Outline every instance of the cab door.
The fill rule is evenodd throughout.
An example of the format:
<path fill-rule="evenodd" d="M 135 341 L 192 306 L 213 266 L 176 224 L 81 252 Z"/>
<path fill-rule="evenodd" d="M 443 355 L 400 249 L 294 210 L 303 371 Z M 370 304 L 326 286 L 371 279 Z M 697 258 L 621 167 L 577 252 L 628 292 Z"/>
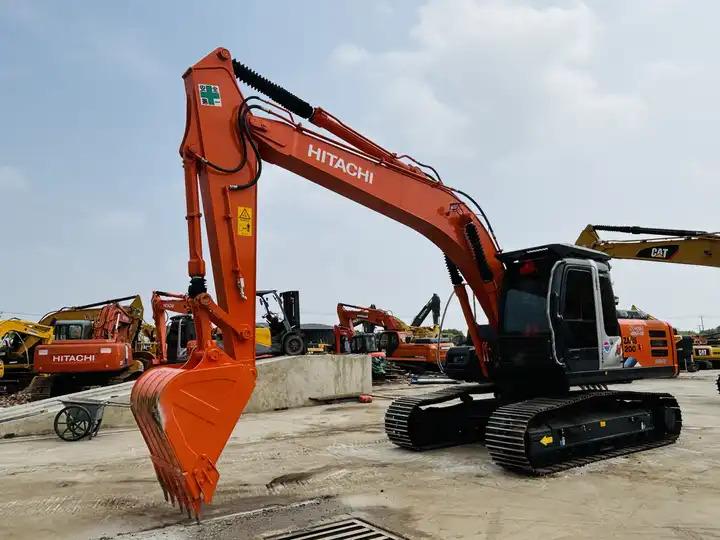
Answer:
<path fill-rule="evenodd" d="M 601 346 L 600 352 L 601 356 L 601 370 L 623 368 L 623 355 L 620 326 L 617 316 L 616 305 L 609 272 L 605 270 L 595 270 L 595 274 L 597 281 L 597 291 L 596 298 L 598 322 L 598 333 Z"/>
<path fill-rule="evenodd" d="M 565 364 L 567 370 L 571 372 L 594 371 L 600 368 L 602 356 L 598 324 L 598 296 L 596 275 L 597 269 L 583 260 L 576 263 L 570 261 L 556 269 L 560 276 L 559 288 L 555 288 L 553 327 L 555 350 L 558 360 Z"/>

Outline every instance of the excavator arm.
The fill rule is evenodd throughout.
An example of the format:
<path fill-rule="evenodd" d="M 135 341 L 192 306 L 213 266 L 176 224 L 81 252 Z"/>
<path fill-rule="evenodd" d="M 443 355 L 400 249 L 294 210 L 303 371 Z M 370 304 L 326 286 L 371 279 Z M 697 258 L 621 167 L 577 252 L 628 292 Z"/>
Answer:
<path fill-rule="evenodd" d="M 337 312 L 340 326 L 353 330 L 355 326 L 364 323 L 380 326 L 387 330 L 391 330 L 403 332 L 408 332 L 412 329 L 401 320 L 387 311 L 372 307 L 364 307 L 341 303 L 337 304 Z"/>
<path fill-rule="evenodd" d="M 704 231 L 668 229 L 628 226 L 588 225 L 581 233 L 576 241 L 576 245 L 601 251 L 617 259 L 647 260 L 651 261 L 713 267 L 720 267 L 720 234 Z M 598 231 L 614 232 L 635 235 L 650 235 L 656 238 L 633 240 L 604 240 L 600 238 Z"/>
<path fill-rule="evenodd" d="M 436 294 L 433 294 L 429 301 L 424 305 L 412 321 L 411 326 L 416 327 L 421 327 L 427 317 L 432 313 L 433 326 L 437 326 L 439 322 L 441 303 L 440 297 Z"/>
<path fill-rule="evenodd" d="M 256 374 L 254 338 L 256 276 L 257 186 L 264 163 L 272 163 L 401 223 L 422 234 L 442 250 L 475 347 L 481 351 L 483 347 L 465 286 L 470 286 L 492 326 L 497 328 L 499 316 L 498 298 L 505 267 L 496 257 L 498 247 L 491 230 L 461 197 L 466 195 L 443 184 L 431 170 L 407 157 L 392 154 L 321 109 L 312 106 L 233 60 L 228 50 L 219 47 L 184 73 L 187 102 L 186 130 L 180 149 L 185 175 L 190 285 L 187 297 L 174 300 L 186 302 L 195 322 L 198 344 L 182 368 L 157 367 L 144 374 L 134 386 L 131 399 L 132 408 L 166 497 L 197 517 L 203 502 L 211 502 L 219 476 L 215 465 L 254 388 Z M 203 215 L 212 265 L 217 302 L 207 293 L 201 229 Z M 245 98 L 235 79 L 243 81 L 272 99 L 275 103 L 256 97 Z M 222 350 L 212 339 L 211 322 L 222 329 L 224 343 Z M 298 116 L 329 133 L 319 133 L 299 123 Z M 480 369 L 487 376 L 487 367 L 483 358 Z"/>

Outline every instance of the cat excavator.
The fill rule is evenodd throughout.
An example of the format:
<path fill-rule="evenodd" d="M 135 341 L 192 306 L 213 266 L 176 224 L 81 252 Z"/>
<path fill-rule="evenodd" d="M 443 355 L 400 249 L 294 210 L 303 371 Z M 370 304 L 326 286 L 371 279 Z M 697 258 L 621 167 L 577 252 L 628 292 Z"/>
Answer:
<path fill-rule="evenodd" d="M 588 225 L 582 230 L 575 244 L 603 252 L 614 258 L 621 259 L 640 260 L 711 267 L 720 267 L 720 233 L 694 230 L 671 229 L 630 226 Z M 599 237 L 598 231 L 621 233 L 633 235 L 647 235 L 653 237 L 649 239 L 613 240 L 604 240 Z M 700 347 L 693 347 L 699 361 L 704 362 L 710 348 Z M 720 393 L 720 375 L 716 381 L 717 389 Z"/>
<path fill-rule="evenodd" d="M 626 226 L 593 225 L 589 223 L 580 234 L 575 244 L 601 251 L 617 259 L 647 260 L 651 261 L 713 267 L 720 267 L 720 233 L 705 231 Z M 600 238 L 598 231 L 614 232 L 635 235 L 649 235 L 655 237 L 650 239 L 614 240 L 604 240 Z"/>
<path fill-rule="evenodd" d="M 466 375 L 472 382 L 426 395 L 398 398 L 388 407 L 384 427 L 391 442 L 414 451 L 483 439 L 494 462 L 507 469 L 530 475 L 546 474 L 602 459 L 673 443 L 681 432 L 681 412 L 671 394 L 602 390 L 601 385 L 676 374 L 677 364 L 637 369 L 623 364 L 607 254 L 566 244 L 552 244 L 502 253 L 490 224 L 475 199 L 444 183 L 435 170 L 406 155 L 394 155 L 321 108 L 315 107 L 233 59 L 227 48 L 217 48 L 183 73 L 187 102 L 186 128 L 180 149 L 184 170 L 189 248 L 187 302 L 196 324 L 197 344 L 181 368 L 157 367 L 144 373 L 133 387 L 130 404 L 166 498 L 198 519 L 203 504 L 211 503 L 220 477 L 216 463 L 252 393 L 256 377 L 254 336 L 257 248 L 257 190 L 263 167 L 272 163 L 403 224 L 429 239 L 441 250 L 473 344 L 448 351 L 473 362 L 477 369 Z M 201 231 L 203 216 L 215 285 L 216 301 L 208 294 Z M 486 326 L 476 323 L 467 288 L 473 292 L 488 320 Z M 225 344 L 221 349 L 212 337 L 212 324 L 221 327 Z M 244 96 L 239 81 L 267 96 Z"/>

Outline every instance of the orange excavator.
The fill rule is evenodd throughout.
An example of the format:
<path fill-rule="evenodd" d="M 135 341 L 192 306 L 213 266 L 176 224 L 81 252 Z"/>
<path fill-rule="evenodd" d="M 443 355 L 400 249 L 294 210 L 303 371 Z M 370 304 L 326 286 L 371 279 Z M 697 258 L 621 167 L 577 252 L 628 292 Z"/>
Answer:
<path fill-rule="evenodd" d="M 383 331 L 374 336 L 378 343 L 378 348 L 385 352 L 387 359 L 404 365 L 410 368 L 417 367 L 434 367 L 445 361 L 446 355 L 452 344 L 427 337 L 418 337 L 432 333 L 433 329 L 425 327 L 408 325 L 390 312 L 373 306 L 365 307 L 342 303 L 338 303 L 337 308 L 339 323 L 334 329 L 337 350 L 342 351 L 340 344 L 344 338 L 351 339 L 355 332 L 355 327 L 361 324 L 372 329 L 377 326 L 382 327 Z M 439 297 L 435 296 L 439 305 Z M 418 315 L 424 312 L 425 308 Z"/>
<path fill-rule="evenodd" d="M 30 390 L 34 400 L 76 391 L 88 386 L 102 386 L 132 380 L 157 361 L 152 351 L 144 348 L 140 338 L 143 331 L 143 309 L 140 297 L 136 295 L 79 306 L 65 308 L 49 313 L 40 322 L 52 326 L 54 330 L 54 338 L 51 342 L 37 345 L 34 349 L 33 371 L 36 375 L 31 383 Z"/>
<path fill-rule="evenodd" d="M 186 298 L 196 325 L 196 346 L 180 368 L 159 366 L 145 373 L 132 388 L 131 406 L 166 497 L 198 518 L 203 503 L 211 503 L 220 475 L 215 465 L 252 393 L 256 377 L 254 337 L 256 275 L 257 189 L 264 163 L 277 165 L 415 230 L 440 248 L 474 345 L 454 348 L 447 353 L 473 359 L 477 371 L 464 375 L 473 382 L 425 395 L 399 398 L 391 403 L 385 415 L 385 430 L 390 440 L 401 447 L 420 450 L 482 439 L 496 464 L 529 475 L 546 474 L 602 459 L 673 443 L 681 432 L 681 414 L 676 400 L 669 394 L 602 390 L 599 385 L 675 375 L 678 366 L 625 367 L 606 254 L 563 243 L 502 253 L 484 213 L 472 198 L 442 182 L 435 170 L 407 156 L 390 153 L 327 112 L 311 105 L 233 59 L 228 49 L 218 48 L 183 73 L 188 107 L 186 128 L 180 149 L 185 175 L 190 284 Z M 203 215 L 218 302 L 207 292 L 201 230 Z M 487 326 L 476 323 L 467 289 L 471 289 L 489 320 Z M 238 79 L 271 99 L 242 95 Z M 212 323 L 222 328 L 224 348 L 213 340 Z M 297 118 L 305 119 L 323 133 L 303 125 Z"/>

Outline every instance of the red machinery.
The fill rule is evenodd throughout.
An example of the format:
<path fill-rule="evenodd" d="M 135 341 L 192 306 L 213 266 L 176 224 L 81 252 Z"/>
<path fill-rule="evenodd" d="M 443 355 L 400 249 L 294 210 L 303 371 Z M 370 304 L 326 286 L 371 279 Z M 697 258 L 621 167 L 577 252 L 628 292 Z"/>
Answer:
<path fill-rule="evenodd" d="M 376 336 L 380 349 L 385 351 L 387 359 L 408 365 L 431 366 L 436 366 L 438 362 L 444 362 L 447 352 L 451 348 L 451 343 L 445 342 L 438 343 L 437 339 L 426 338 L 416 341 L 416 334 L 423 336 L 432 333 L 432 329 L 410 326 L 387 311 L 373 307 L 364 307 L 348 304 L 338 303 L 337 310 L 339 325 L 334 327 L 336 350 L 342 351 L 341 344 L 344 338 L 352 338 L 356 327 L 361 324 L 373 327 L 378 326 L 385 329 Z"/>
<path fill-rule="evenodd" d="M 52 314 L 53 324 L 55 331 L 55 340 L 49 344 L 38 345 L 34 352 L 33 371 L 38 374 L 31 387 L 33 393 L 40 397 L 78 390 L 85 386 L 103 385 L 135 378 L 154 362 L 154 356 L 148 351 L 136 351 L 136 343 L 142 323 L 142 308 L 138 296 L 120 299 L 61 310 Z M 93 319 L 68 319 L 68 317 L 80 317 L 86 313 L 97 316 Z M 123 306 L 118 302 L 129 299 L 135 300 L 131 305 Z"/>
<path fill-rule="evenodd" d="M 131 398 L 132 408 L 166 497 L 195 514 L 212 499 L 220 476 L 215 465 L 253 390 L 256 378 L 254 337 L 256 275 L 257 189 L 263 162 L 275 164 L 412 228 L 441 249 L 474 346 L 453 348 L 447 355 L 463 359 L 467 368 L 461 375 L 475 382 L 428 395 L 399 398 L 389 406 L 384 424 L 389 438 L 399 446 L 420 450 L 483 438 L 493 460 L 502 466 L 524 474 L 545 474 L 604 458 L 672 443 L 682 429 L 679 407 L 671 395 L 623 391 L 573 391 L 573 387 L 675 375 L 678 365 L 628 369 L 609 338 L 619 338 L 607 255 L 559 243 L 501 254 L 485 215 L 473 199 L 441 182 L 434 169 L 390 152 L 356 132 L 325 111 L 306 102 L 233 60 L 228 50 L 219 47 L 184 73 L 187 102 L 187 124 L 180 150 L 184 165 L 188 224 L 190 285 L 187 297 L 197 331 L 197 345 L 182 368 L 157 367 L 145 373 L 135 385 Z M 201 234 L 201 215 L 205 222 L 218 302 L 207 293 Z M 476 324 L 466 288 L 470 287 L 490 322 L 486 327 Z M 256 97 L 243 97 L 235 78 L 269 96 L 275 103 Z M 222 328 L 224 351 L 212 339 L 212 323 Z M 307 129 L 295 117 L 305 118 L 334 137 Z"/>

